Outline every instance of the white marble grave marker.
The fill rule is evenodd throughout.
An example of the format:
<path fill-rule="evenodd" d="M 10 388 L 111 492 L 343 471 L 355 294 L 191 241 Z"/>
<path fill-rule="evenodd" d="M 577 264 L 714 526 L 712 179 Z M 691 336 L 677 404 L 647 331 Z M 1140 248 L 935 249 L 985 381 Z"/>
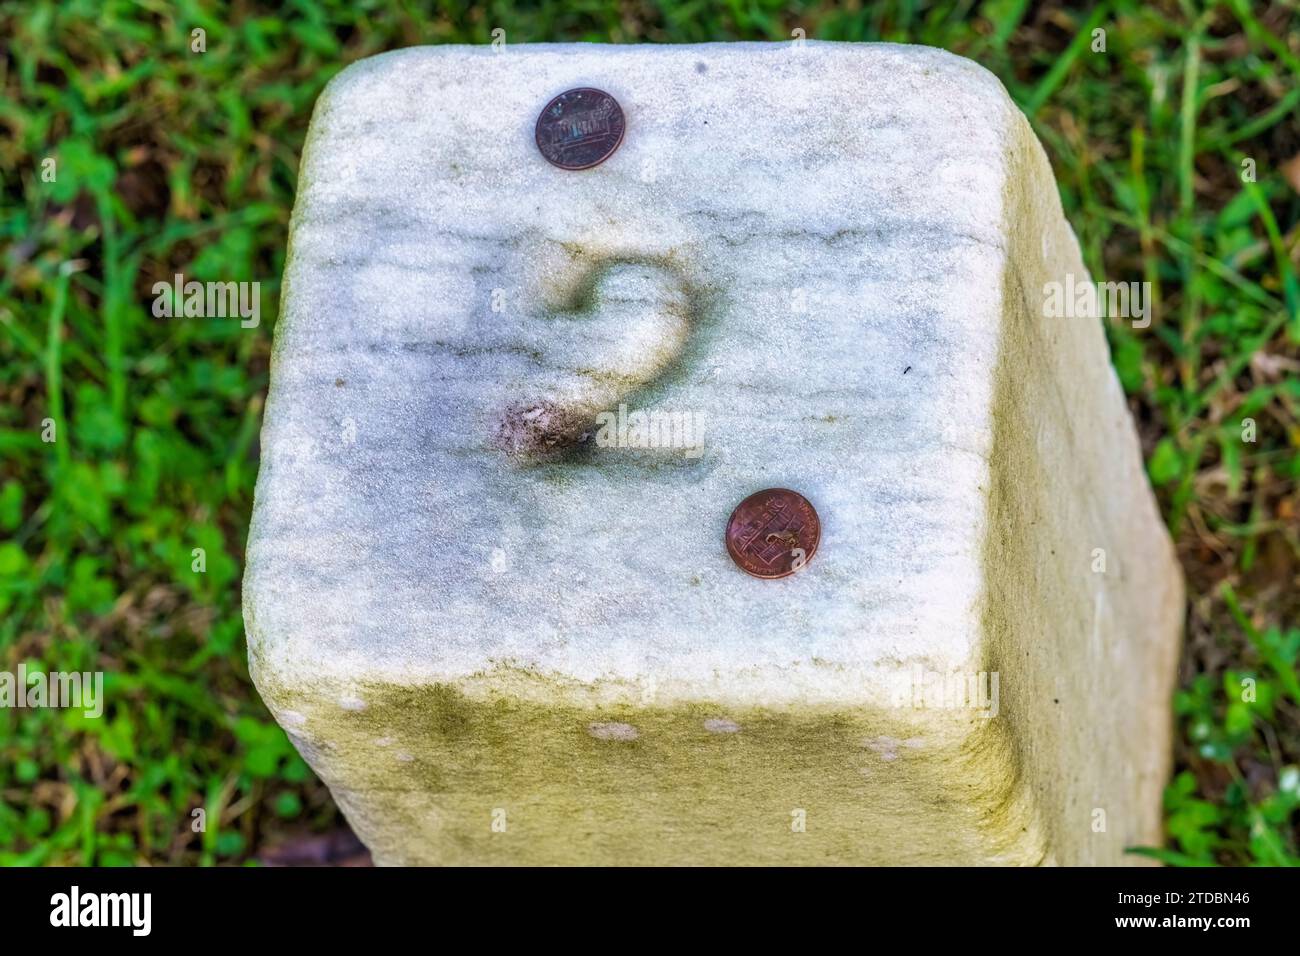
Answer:
<path fill-rule="evenodd" d="M 1097 318 L 1048 314 L 1048 284 L 1089 281 L 1041 146 L 996 79 L 976 64 L 932 48 L 807 42 L 799 45 L 418 47 L 349 66 L 320 97 L 304 154 L 272 371 L 244 590 L 252 671 L 263 697 L 382 863 L 1122 863 L 1124 847 L 1160 842 L 1160 793 L 1168 768 L 1170 694 L 1182 614 L 1181 581 Z M 808 565 L 781 581 L 749 577 L 729 560 L 722 533 L 736 503 L 766 487 L 796 488 L 817 507 L 822 541 Z M 550 166 L 533 141 L 538 110 L 561 91 L 586 85 L 610 92 L 626 114 L 625 140 L 603 165 L 577 172 Z M 616 428 L 595 440 L 599 412 L 673 423 L 666 442 Z"/>

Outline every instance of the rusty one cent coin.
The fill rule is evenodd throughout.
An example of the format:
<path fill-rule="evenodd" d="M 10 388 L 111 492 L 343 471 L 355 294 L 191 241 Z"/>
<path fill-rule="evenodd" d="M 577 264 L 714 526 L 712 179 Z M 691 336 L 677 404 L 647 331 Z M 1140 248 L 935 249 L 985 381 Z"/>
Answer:
<path fill-rule="evenodd" d="M 798 493 L 788 489 L 776 488 L 758 492 L 744 499 L 731 514 L 726 531 L 726 547 L 731 557 L 742 570 L 756 577 L 773 579 L 788 576 L 803 567 L 815 554 L 820 538 L 820 523 L 817 513 L 809 501 Z"/>
<path fill-rule="evenodd" d="M 552 164 L 565 170 L 581 170 L 596 166 L 612 155 L 621 143 L 625 132 L 624 114 L 618 102 L 609 94 L 595 88 L 576 88 L 557 95 L 542 111 L 536 123 L 535 139 L 540 152 Z"/>

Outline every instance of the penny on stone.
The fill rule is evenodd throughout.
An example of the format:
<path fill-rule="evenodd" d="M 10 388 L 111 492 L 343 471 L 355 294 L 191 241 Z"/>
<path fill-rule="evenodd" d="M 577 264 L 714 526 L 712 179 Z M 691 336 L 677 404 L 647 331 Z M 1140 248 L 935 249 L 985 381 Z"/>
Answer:
<path fill-rule="evenodd" d="M 625 132 L 624 114 L 618 102 L 606 92 L 592 88 L 575 88 L 562 93 L 549 102 L 538 117 L 535 133 L 536 144 L 544 157 L 555 166 L 568 170 L 581 170 L 597 166 L 615 152 L 621 143 Z"/>
<path fill-rule="evenodd" d="M 798 493 L 788 489 L 774 488 L 761 491 L 746 498 L 735 508 L 728 522 L 725 536 L 728 553 L 741 569 L 756 577 L 772 579 L 788 576 L 806 565 L 816 552 L 820 537 L 820 522 L 816 511 L 808 500 Z"/>

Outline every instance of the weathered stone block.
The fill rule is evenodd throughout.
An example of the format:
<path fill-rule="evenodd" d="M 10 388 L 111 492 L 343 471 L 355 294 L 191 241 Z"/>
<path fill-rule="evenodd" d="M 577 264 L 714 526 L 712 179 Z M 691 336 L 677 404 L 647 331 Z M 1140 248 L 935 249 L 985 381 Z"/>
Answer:
<path fill-rule="evenodd" d="M 319 100 L 305 151 L 266 415 L 244 593 L 250 657 L 259 691 L 382 863 L 1120 863 L 1125 846 L 1157 842 L 1182 587 L 1098 321 L 1044 316 L 1044 285 L 1086 275 L 1042 148 L 996 79 L 975 64 L 931 48 L 815 43 L 418 49 L 373 57 L 342 72 Z M 799 573 L 774 582 L 744 575 L 728 558 L 722 532 L 737 501 L 773 485 L 800 490 L 820 513 L 821 549 Z M 626 113 L 626 139 L 604 165 L 576 173 L 549 166 L 532 141 L 537 111 L 560 91 L 582 85 L 613 93 Z M 619 408 L 683 413 L 696 429 L 686 447 L 638 448 L 592 440 L 592 414 Z"/>

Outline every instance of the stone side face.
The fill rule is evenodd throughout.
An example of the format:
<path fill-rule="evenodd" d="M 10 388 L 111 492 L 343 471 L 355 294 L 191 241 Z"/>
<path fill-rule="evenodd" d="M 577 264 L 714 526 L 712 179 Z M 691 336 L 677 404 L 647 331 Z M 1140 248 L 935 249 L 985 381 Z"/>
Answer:
<path fill-rule="evenodd" d="M 296 704 L 291 735 L 381 865 L 566 864 L 634 865 L 871 864 L 1025 865 L 1042 862 L 1043 848 L 1026 796 L 1005 773 L 1012 760 L 1005 736 L 972 739 L 955 727 L 947 740 L 933 722 L 907 720 L 890 711 L 746 709 L 705 703 L 650 708 L 637 702 L 572 704 L 556 702 L 555 688 L 531 676 L 495 674 L 493 694 L 442 685 L 432 688 L 364 687 L 367 710 L 340 715 L 330 687 L 301 688 L 274 698 Z M 545 703 L 529 699 L 537 692 L 553 698 Z M 794 830 L 802 813 L 807 830 Z"/>
<path fill-rule="evenodd" d="M 381 863 L 1121 864 L 1123 847 L 1159 841 L 1159 793 L 1167 770 L 1169 695 L 1181 617 L 1181 586 L 1098 322 L 1043 317 L 1042 284 L 1070 273 L 1087 278 L 1040 145 L 994 78 L 967 61 L 927 48 L 814 43 L 639 47 L 422 48 L 365 60 L 335 78 L 314 114 L 293 222 L 244 587 L 251 670 L 263 697 Z M 496 441 L 516 402 L 544 400 L 571 409 L 621 401 L 702 412 L 710 427 L 697 457 L 604 451 L 519 462 Z M 727 514 L 745 494 L 776 484 L 798 488 L 819 508 L 824 540 L 809 567 L 782 581 L 757 581 L 733 567 L 721 543 Z M 624 146 L 596 171 L 557 174 L 530 141 L 534 110 L 563 88 L 608 88 L 629 116 Z M 964 707 L 937 706 L 922 693 L 925 675 L 996 678 L 997 697 Z M 490 291 L 501 286 L 518 308 L 491 313 Z M 1107 572 L 1092 572 L 1092 549 L 1106 549 Z"/>
<path fill-rule="evenodd" d="M 1073 232 L 1064 219 L 1047 159 L 1027 123 L 1019 123 L 1009 144 L 1007 231 L 1009 246 L 1002 345 L 991 415 L 994 423 L 985 557 L 987 655 L 1002 675 L 1006 712 L 1026 778 L 1032 780 L 1052 859 L 1065 864 L 1118 865 L 1136 860 L 1123 854 L 1126 847 L 1162 845 L 1161 795 L 1169 773 L 1172 696 L 1184 614 L 1182 574 L 1147 481 L 1138 441 L 1097 320 L 1044 316 L 1045 284 L 1088 280 Z"/>

